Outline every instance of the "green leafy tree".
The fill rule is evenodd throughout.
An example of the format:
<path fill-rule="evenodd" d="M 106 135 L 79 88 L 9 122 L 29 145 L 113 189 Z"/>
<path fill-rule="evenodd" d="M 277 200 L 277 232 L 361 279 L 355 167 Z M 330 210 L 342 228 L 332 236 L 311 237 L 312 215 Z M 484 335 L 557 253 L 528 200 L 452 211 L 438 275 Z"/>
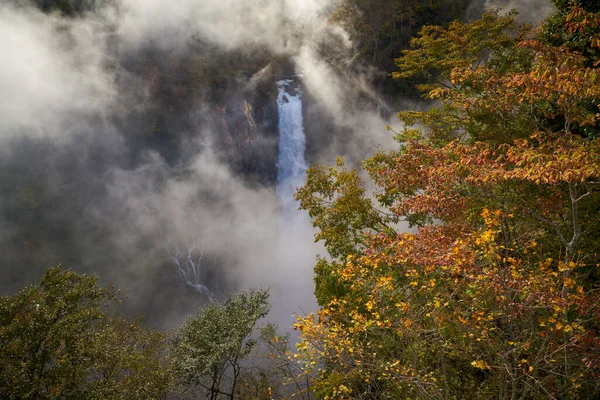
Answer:
<path fill-rule="evenodd" d="M 167 335 L 153 330 L 141 327 L 138 321 L 129 321 L 123 318 L 111 318 L 99 324 L 92 341 L 96 360 L 88 370 L 88 383 L 82 391 L 81 398 L 98 400 L 109 399 L 157 399 L 167 397 L 175 382 L 167 361 Z"/>
<path fill-rule="evenodd" d="M 181 384 L 192 388 L 197 387 L 211 400 L 224 397 L 232 399 L 236 397 L 240 378 L 244 370 L 244 363 L 247 357 L 251 355 L 257 344 L 257 340 L 253 335 L 257 322 L 266 316 L 270 308 L 268 301 L 268 290 L 257 290 L 232 295 L 223 303 L 211 303 L 201 308 L 195 317 L 188 318 L 174 336 L 171 351 L 171 362 L 173 370 Z"/>
<path fill-rule="evenodd" d="M 48 269 L 40 283 L 22 290 L 14 296 L 0 297 L 0 397 L 10 399 L 143 399 L 164 397 L 171 386 L 171 378 L 163 359 L 166 347 L 165 336 L 157 332 L 141 328 L 137 322 L 130 322 L 118 317 L 114 317 L 112 313 L 121 296 L 111 287 L 99 287 L 95 276 L 82 275 L 58 267 Z"/>

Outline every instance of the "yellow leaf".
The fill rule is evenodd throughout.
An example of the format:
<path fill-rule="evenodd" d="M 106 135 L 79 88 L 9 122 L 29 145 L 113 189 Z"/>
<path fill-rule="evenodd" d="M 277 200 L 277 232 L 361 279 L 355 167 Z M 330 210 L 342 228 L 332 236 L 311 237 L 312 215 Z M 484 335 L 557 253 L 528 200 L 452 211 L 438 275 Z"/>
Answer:
<path fill-rule="evenodd" d="M 574 280 L 570 278 L 566 278 L 564 281 L 565 286 L 568 288 L 570 288 L 574 286 L 575 284 Z"/>
<path fill-rule="evenodd" d="M 490 367 L 486 364 L 484 360 L 477 360 L 472 362 L 471 361 L 471 365 L 479 369 L 483 370 L 490 369 Z"/>
<path fill-rule="evenodd" d="M 556 329 L 559 330 L 561 330 L 563 328 L 563 324 L 559 322 L 556 324 Z"/>

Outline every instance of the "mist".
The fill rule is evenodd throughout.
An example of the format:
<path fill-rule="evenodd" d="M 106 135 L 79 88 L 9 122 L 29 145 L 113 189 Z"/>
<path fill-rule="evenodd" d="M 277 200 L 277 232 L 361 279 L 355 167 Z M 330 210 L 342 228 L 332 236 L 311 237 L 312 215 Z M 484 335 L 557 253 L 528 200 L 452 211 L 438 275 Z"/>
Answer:
<path fill-rule="evenodd" d="M 249 287 L 271 287 L 274 319 L 288 329 L 292 313 L 311 312 L 314 305 L 312 273 L 316 255 L 326 253 L 314 240 L 307 216 L 281 224 L 282 203 L 275 190 L 278 138 L 276 81 L 295 74 L 302 87 L 308 162 L 333 163 L 336 156 L 344 156 L 351 167 L 378 151 L 396 147 L 392 134 L 384 128 L 402 129 L 394 117 L 395 109 L 370 83 L 390 72 L 356 62 L 351 35 L 329 19 L 336 0 L 248 0 L 185 0 L 174 3 L 157 0 L 125 0 L 101 1 L 73 16 L 42 12 L 26 0 L 16 0 L 0 5 L 0 94 L 0 260 L 5 278 L 0 286 L 0 294 L 9 294 L 39 279 L 46 268 L 57 264 L 98 275 L 102 283 L 111 282 L 129 294 L 125 307 L 133 315 L 143 315 L 147 324 L 173 328 L 209 298 L 187 286 L 178 278 L 172 258 L 175 249 L 196 246 L 202 257 L 200 280 L 219 297 Z M 537 9 L 542 0 L 513 2 L 474 2 L 468 13 L 490 7 Z"/>
<path fill-rule="evenodd" d="M 334 1 L 209 1 L 189 0 L 178 2 L 124 0 L 101 3 L 74 18 L 43 12 L 24 1 L 0 5 L 0 56 L 3 67 L 0 71 L 0 167 L 0 259 L 5 276 L 0 291 L 7 295 L 39 279 L 46 268 L 57 264 L 98 275 L 102 283 L 111 282 L 129 294 L 125 306 L 129 313 L 144 316 L 146 323 L 171 328 L 208 299 L 179 281 L 171 257 L 175 248 L 196 245 L 202 253 L 202 280 L 218 296 L 249 287 L 271 287 L 275 319 L 289 326 L 291 313 L 309 312 L 314 307 L 312 273 L 316 253 L 325 253 L 314 241 L 307 217 L 299 226 L 294 222 L 282 236 L 281 205 L 275 189 L 277 153 L 276 81 L 287 75 L 302 74 L 301 84 L 307 93 L 306 115 L 319 108 L 319 120 L 309 122 L 311 161 L 330 161 L 334 155 L 347 155 L 356 161 L 381 145 L 372 132 L 384 133 L 385 120 L 376 107 L 356 107 L 356 99 L 365 96 L 370 105 L 378 102 L 376 93 L 369 93 L 366 73 L 357 74 L 336 70 L 324 60 L 334 51 L 338 60 L 344 60 L 352 45 L 343 29 L 327 22 Z M 345 133 L 344 140 L 328 137 L 330 128 Z M 231 78 L 222 79 L 220 69 L 231 68 Z M 357 143 L 343 148 L 349 137 L 357 137 Z M 213 66 L 215 57 L 231 64 Z M 282 266 L 292 259 L 296 272 Z M 211 73 L 209 84 L 195 84 L 205 78 Z"/>

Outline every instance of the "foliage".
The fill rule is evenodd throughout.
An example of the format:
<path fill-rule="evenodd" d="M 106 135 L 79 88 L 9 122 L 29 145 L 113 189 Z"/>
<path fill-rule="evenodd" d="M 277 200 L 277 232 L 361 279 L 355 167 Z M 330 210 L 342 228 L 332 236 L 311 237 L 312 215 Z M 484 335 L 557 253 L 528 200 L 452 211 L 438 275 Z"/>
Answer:
<path fill-rule="evenodd" d="M 95 379 L 89 382 L 80 398 L 99 399 L 142 399 L 165 398 L 174 384 L 173 376 L 166 361 L 166 335 L 162 333 L 149 329 L 142 328 L 137 321 L 129 321 L 122 318 L 113 318 L 99 326 L 99 330 L 92 343 L 99 361 L 91 367 L 91 374 Z"/>
<path fill-rule="evenodd" d="M 170 386 L 170 374 L 161 360 L 165 345 L 165 336 L 159 333 L 141 328 L 137 322 L 131 322 L 109 315 L 109 308 L 116 304 L 120 296 L 112 287 L 101 288 L 97 286 L 97 278 L 57 268 L 49 268 L 38 285 L 29 287 L 12 296 L 0 298 L 0 360 L 0 397 L 11 399 L 45 398 L 101 399 L 143 399 L 164 397 Z"/>
<path fill-rule="evenodd" d="M 335 257 L 347 255 L 357 250 L 363 241 L 363 229 L 368 228 L 375 231 L 382 231 L 386 229 L 390 219 L 373 208 L 371 200 L 365 196 L 365 190 L 362 186 L 361 180 L 356 171 L 339 169 L 318 165 L 309 169 L 306 187 L 298 189 L 296 196 L 300 203 L 300 207 L 308 211 L 310 217 L 314 218 L 314 225 L 321 230 L 316 234 L 315 239 L 324 241 L 330 253 Z M 341 158 L 339 166 L 344 167 Z"/>
<path fill-rule="evenodd" d="M 173 370 L 180 382 L 185 385 L 197 385 L 205 393 L 206 398 L 215 399 L 225 396 L 232 399 L 236 396 L 239 379 L 243 371 L 243 362 L 252 353 L 258 341 L 252 337 L 257 321 L 266 316 L 269 310 L 268 291 L 259 290 L 240 293 L 229 297 L 224 303 L 211 303 L 201 308 L 196 316 L 188 318 L 174 337 L 171 349 L 171 362 Z"/>
<path fill-rule="evenodd" d="M 296 326 L 301 332 L 300 355 L 319 398 L 593 398 L 600 393 L 600 304 L 597 298 L 600 231 L 599 227 L 600 139 L 587 129 L 598 123 L 599 72 L 584 56 L 564 46 L 554 46 L 530 39 L 528 29 L 515 27 L 511 18 L 488 14 L 476 22 L 451 24 L 448 28 L 426 27 L 398 62 L 398 78 L 422 73 L 431 83 L 421 86 L 428 98 L 439 100 L 439 106 L 424 112 L 399 113 L 407 128 L 397 134 L 400 149 L 375 155 L 362 164 L 374 182 L 373 202 L 359 184 L 340 185 L 340 177 L 359 176 L 357 171 L 323 167 L 310 169 L 306 186 L 297 193 L 302 207 L 310 211 L 333 260 L 319 259 L 316 282 L 321 308 L 316 314 L 300 318 Z M 384 230 L 360 223 L 365 215 L 378 215 L 387 224 Z M 393 229 L 397 221 L 407 221 L 418 229 L 408 233 Z M 345 249 L 336 242 L 349 237 L 358 240 Z"/>
<path fill-rule="evenodd" d="M 373 0 L 345 0 L 340 2 L 330 18 L 332 22 L 340 23 L 352 35 L 352 39 L 357 42 L 357 49 L 367 60 L 375 65 L 385 66 L 400 49 L 406 48 L 411 38 L 425 21 L 434 22 L 440 24 L 458 17 L 469 4 L 464 1 L 456 1 L 438 0 L 425 2 L 416 0 L 395 0 L 391 1 Z"/>

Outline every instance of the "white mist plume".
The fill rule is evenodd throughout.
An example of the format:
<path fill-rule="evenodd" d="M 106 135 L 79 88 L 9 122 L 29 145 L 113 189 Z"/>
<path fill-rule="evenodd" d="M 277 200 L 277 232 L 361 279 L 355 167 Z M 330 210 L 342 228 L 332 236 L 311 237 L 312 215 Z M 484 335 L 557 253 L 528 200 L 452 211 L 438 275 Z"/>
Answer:
<path fill-rule="evenodd" d="M 0 139 L 15 135 L 51 136 L 56 137 L 65 135 L 70 129 L 65 122 L 75 117 L 103 114 L 111 107 L 116 96 L 116 89 L 113 83 L 114 76 L 104 68 L 109 64 L 104 47 L 104 32 L 101 26 L 83 20 L 68 20 L 55 16 L 50 16 L 29 8 L 14 8 L 6 5 L 0 5 L 0 86 L 2 97 L 0 104 Z"/>
<path fill-rule="evenodd" d="M 301 306 L 314 303 L 311 299 L 313 290 L 312 269 L 316 252 L 307 216 L 302 214 L 304 224 L 297 224 L 294 218 L 281 227 L 281 200 L 273 190 L 250 188 L 212 156 L 212 151 L 206 151 L 189 166 L 178 171 L 170 168 L 155 154 L 141 167 L 134 170 L 114 170 L 109 186 L 113 204 L 121 209 L 117 220 L 111 212 L 105 216 L 100 213 L 98 217 L 111 227 L 113 245 L 124 257 L 123 270 L 111 270 L 108 279 L 119 286 L 128 288 L 137 294 L 131 301 L 135 309 L 143 308 L 149 297 L 162 298 L 171 288 L 156 288 L 152 279 L 168 270 L 173 276 L 172 285 L 190 285 L 211 299 L 234 288 L 271 287 L 273 307 L 272 318 L 286 330 L 292 323 L 291 313 L 301 313 Z M 222 287 L 213 287 L 214 283 L 191 278 L 189 274 L 200 273 L 202 262 L 197 259 L 202 252 L 203 260 L 212 259 L 211 270 L 221 276 Z M 195 244 L 196 254 L 191 254 L 193 266 L 181 266 L 187 256 L 186 249 L 181 247 L 179 257 L 173 251 L 175 241 Z M 207 300 L 205 296 L 199 296 L 198 300 L 183 306 L 166 317 L 175 321 L 193 310 L 199 301 Z M 179 264 L 171 262 L 164 257 L 167 251 L 178 258 Z M 178 282 L 176 276 L 183 274 L 184 279 Z M 291 265 L 300 269 L 293 273 Z M 132 285 L 132 276 L 138 277 Z M 157 262 L 162 256 L 163 262 Z"/>
<path fill-rule="evenodd" d="M 340 44 L 342 52 L 351 47 L 345 31 L 327 22 L 328 13 L 336 0 L 253 0 L 242 2 L 235 0 L 185 0 L 174 2 L 159 0 L 122 0 L 81 17 L 69 18 L 44 14 L 31 8 L 0 6 L 0 92 L 3 96 L 0 106 L 0 145 L 19 137 L 46 137 L 75 144 L 82 133 L 88 135 L 100 124 L 93 142 L 126 154 L 126 140 L 114 140 L 121 128 L 116 122 L 130 111 L 143 109 L 146 88 L 120 66 L 118 59 L 136 49 L 155 46 L 174 52 L 184 51 L 197 39 L 211 42 L 225 51 L 244 49 L 249 46 L 263 46 L 280 55 L 292 55 L 298 71 L 305 74 L 302 83 L 321 107 L 327 107 L 338 126 L 346 132 L 343 154 L 359 159 L 370 155 L 379 146 L 390 147 L 391 137 L 383 128 L 388 122 L 374 109 L 364 111 L 352 106 L 358 91 L 378 102 L 376 94 L 370 91 L 364 75 L 352 75 L 333 68 L 319 56 L 319 47 L 333 40 Z M 174 169 L 154 152 L 134 167 L 111 166 L 103 173 L 108 199 L 105 204 L 87 206 L 84 211 L 93 215 L 108 234 L 112 245 L 98 250 L 91 235 L 80 247 L 84 258 L 94 265 L 103 266 L 103 252 L 118 252 L 121 263 L 96 272 L 132 293 L 131 300 L 139 310 L 144 302 L 164 302 L 170 291 L 155 285 L 156 276 L 177 273 L 166 252 L 173 241 L 197 243 L 204 253 L 217 260 L 215 268 L 228 268 L 224 275 L 229 287 L 278 285 L 280 264 L 274 244 L 280 240 L 279 229 L 280 202 L 273 190 L 251 187 L 230 171 L 211 150 L 211 143 L 189 145 L 188 153 L 197 148 L 199 154 L 187 164 Z M 292 258 L 305 260 L 305 268 L 312 274 L 315 250 L 311 230 L 289 234 L 284 245 Z M 266 67 L 245 85 L 248 91 L 269 74 Z M 322 159 L 330 161 L 339 148 L 334 146 Z M 299 291 L 312 293 L 312 282 L 306 283 Z M 87 233 L 84 226 L 77 231 L 83 239 Z M 295 310 L 296 304 L 290 304 L 287 309 Z M 285 295 L 276 300 L 286 302 Z"/>
<path fill-rule="evenodd" d="M 170 2 L 162 0 L 123 0 L 123 7 L 120 13 L 119 34 L 130 44 L 135 45 L 150 40 L 171 47 L 183 46 L 196 38 L 208 40 L 228 50 L 250 45 L 265 45 L 278 53 L 293 51 L 302 42 L 319 34 L 325 29 L 328 12 L 334 2 L 330 0 L 249 0 L 245 1 L 231 0 L 184 0 L 176 2 Z"/>
<path fill-rule="evenodd" d="M 398 147 L 391 133 L 385 129 L 386 124 L 399 131 L 402 124 L 394 117 L 384 117 L 382 111 L 389 111 L 387 105 L 381 100 L 368 83 L 367 73 L 353 73 L 337 70 L 320 58 L 313 46 L 304 46 L 294 60 L 298 68 L 303 74 L 303 82 L 309 92 L 319 101 L 319 106 L 328 111 L 343 134 L 343 143 L 333 145 L 329 152 L 320 153 L 320 160 L 331 164 L 337 156 L 345 156 L 355 161 L 360 160 L 372 155 L 378 150 L 392 149 Z M 369 100 L 370 108 L 362 108 L 354 103 L 359 96 L 366 96 Z"/>

